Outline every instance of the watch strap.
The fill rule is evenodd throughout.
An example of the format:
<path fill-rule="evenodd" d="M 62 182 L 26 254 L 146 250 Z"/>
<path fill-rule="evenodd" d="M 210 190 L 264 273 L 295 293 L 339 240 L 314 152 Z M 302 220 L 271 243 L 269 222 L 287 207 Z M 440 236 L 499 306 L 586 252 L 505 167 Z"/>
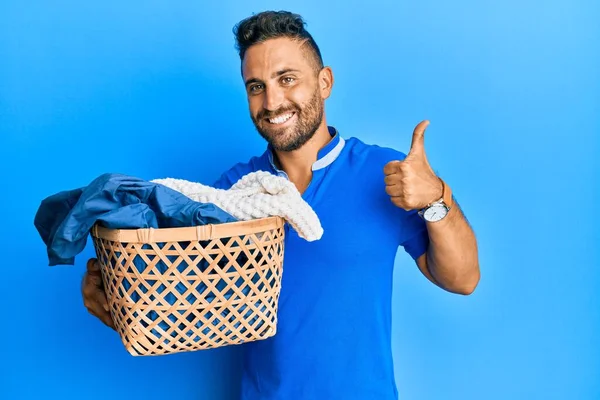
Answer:
<path fill-rule="evenodd" d="M 417 212 L 422 218 L 425 211 L 432 206 L 436 204 L 442 204 L 446 207 L 448 211 L 452 208 L 453 204 L 453 196 L 451 188 L 447 185 L 445 181 L 438 177 L 438 178 L 442 184 L 443 189 L 441 198 L 429 204 Z"/>
<path fill-rule="evenodd" d="M 440 200 L 450 209 L 453 205 L 453 196 L 451 188 L 447 185 L 445 181 L 438 177 L 438 178 L 441 182 L 443 186 L 443 190 L 442 197 Z"/>

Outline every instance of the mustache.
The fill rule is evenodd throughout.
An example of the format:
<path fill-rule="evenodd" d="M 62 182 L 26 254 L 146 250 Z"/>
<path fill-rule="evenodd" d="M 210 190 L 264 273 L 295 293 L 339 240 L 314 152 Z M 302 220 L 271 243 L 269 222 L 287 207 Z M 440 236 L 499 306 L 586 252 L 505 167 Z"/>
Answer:
<path fill-rule="evenodd" d="M 291 106 L 289 107 L 282 108 L 280 109 L 275 111 L 263 110 L 257 114 L 257 119 L 274 118 L 278 116 L 283 115 L 289 112 L 294 112 L 299 113 L 299 110 L 295 107 Z"/>

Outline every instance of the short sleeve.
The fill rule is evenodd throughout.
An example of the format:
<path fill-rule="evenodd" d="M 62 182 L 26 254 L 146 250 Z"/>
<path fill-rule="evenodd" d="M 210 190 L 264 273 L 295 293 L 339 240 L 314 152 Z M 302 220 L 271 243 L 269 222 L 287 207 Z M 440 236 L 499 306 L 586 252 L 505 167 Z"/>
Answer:
<path fill-rule="evenodd" d="M 410 255 L 415 260 L 427 251 L 429 244 L 429 237 L 426 223 L 416 210 L 406 211 L 397 207 L 390 202 L 389 197 L 385 191 L 385 183 L 382 181 L 378 183 L 381 196 L 385 206 L 382 208 L 387 218 L 398 235 L 395 243 L 403 247 L 404 251 Z M 373 176 L 389 162 L 394 160 L 401 161 L 406 158 L 406 154 L 395 149 L 373 146 L 373 156 L 375 161 L 370 164 L 375 165 L 377 170 L 372 172 Z"/>
<path fill-rule="evenodd" d="M 426 253 L 429 245 L 429 237 L 427 229 L 426 222 L 419 216 L 417 211 L 411 211 L 406 214 L 403 230 L 405 234 L 400 244 L 409 255 L 415 260 L 425 253 Z"/>

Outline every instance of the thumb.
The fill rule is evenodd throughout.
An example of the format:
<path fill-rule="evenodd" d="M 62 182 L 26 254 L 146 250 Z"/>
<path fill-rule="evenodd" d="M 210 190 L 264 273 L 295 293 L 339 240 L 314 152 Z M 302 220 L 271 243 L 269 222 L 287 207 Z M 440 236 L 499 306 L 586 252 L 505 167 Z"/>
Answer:
<path fill-rule="evenodd" d="M 422 156 L 425 154 L 424 143 L 424 134 L 425 130 L 429 124 L 429 120 L 424 120 L 418 124 L 415 128 L 413 133 L 411 147 L 408 155 L 417 156 Z"/>

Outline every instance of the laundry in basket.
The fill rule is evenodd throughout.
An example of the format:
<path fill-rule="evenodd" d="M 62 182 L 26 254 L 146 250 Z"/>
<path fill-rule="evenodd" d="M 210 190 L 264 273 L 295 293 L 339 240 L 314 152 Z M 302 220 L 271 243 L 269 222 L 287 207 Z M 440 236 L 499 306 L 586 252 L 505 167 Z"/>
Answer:
<path fill-rule="evenodd" d="M 306 240 L 317 240 L 323 232 L 317 217 L 297 192 L 279 177 L 265 173 L 253 173 L 243 178 L 228 191 L 172 179 L 147 182 L 137 178 L 115 174 L 104 174 L 84 188 L 59 193 L 44 200 L 36 215 L 35 224 L 47 246 L 50 265 L 73 264 L 75 255 L 84 249 L 87 234 L 91 232 L 102 273 L 113 320 L 128 351 L 135 355 L 163 354 L 208 348 L 267 338 L 276 332 L 276 314 L 283 264 L 284 221 L 290 222 Z"/>

